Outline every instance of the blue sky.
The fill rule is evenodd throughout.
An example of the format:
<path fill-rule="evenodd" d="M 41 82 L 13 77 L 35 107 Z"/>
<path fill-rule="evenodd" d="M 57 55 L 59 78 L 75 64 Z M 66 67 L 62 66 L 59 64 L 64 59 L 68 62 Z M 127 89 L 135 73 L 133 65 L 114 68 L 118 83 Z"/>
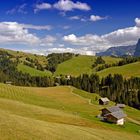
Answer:
<path fill-rule="evenodd" d="M 26 51 L 34 53 L 43 54 L 54 52 L 73 52 L 85 54 L 93 55 L 97 52 L 105 50 L 110 47 L 113 46 L 128 45 L 135 44 L 140 36 L 140 12 L 139 8 L 140 2 L 139 0 L 2 0 L 0 7 L 0 47 L 5 48 Z"/>

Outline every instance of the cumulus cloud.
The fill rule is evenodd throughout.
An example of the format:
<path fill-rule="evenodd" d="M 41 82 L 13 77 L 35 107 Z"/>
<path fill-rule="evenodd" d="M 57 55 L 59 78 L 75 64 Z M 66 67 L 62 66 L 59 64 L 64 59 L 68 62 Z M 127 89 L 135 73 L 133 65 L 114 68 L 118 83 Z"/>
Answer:
<path fill-rule="evenodd" d="M 53 4 L 45 3 L 37 4 L 35 7 L 34 11 L 36 12 L 41 10 L 45 10 L 53 8 L 58 10 L 66 12 L 68 11 L 72 11 L 76 9 L 78 10 L 89 11 L 91 9 L 89 5 L 87 3 L 83 3 L 78 1 L 79 2 L 74 2 L 70 0 L 59 0 L 59 1 Z"/>
<path fill-rule="evenodd" d="M 34 11 L 35 13 L 41 10 L 51 9 L 52 7 L 52 5 L 48 3 L 42 3 L 40 4 L 36 4 Z"/>
<path fill-rule="evenodd" d="M 56 39 L 55 38 L 51 36 L 47 36 L 44 38 L 40 38 L 33 34 L 28 31 L 28 29 L 42 30 L 43 29 L 47 30 L 50 29 L 46 26 L 39 26 L 24 24 L 20 24 L 16 22 L 0 22 L 0 43 L 7 44 L 12 44 L 10 43 L 17 44 L 34 45 L 39 45 L 37 46 L 44 44 L 44 46 L 48 44 L 49 45 L 53 43 Z"/>
<path fill-rule="evenodd" d="M 39 39 L 39 38 L 32 34 L 27 31 L 29 30 L 22 28 L 24 27 L 16 22 L 1 22 L 0 25 L 0 43 L 13 43 L 28 44 L 34 44 L 38 43 Z"/>
<path fill-rule="evenodd" d="M 107 17 L 103 17 L 96 15 L 91 15 L 90 17 L 90 21 L 96 22 L 97 21 L 107 19 Z"/>
<path fill-rule="evenodd" d="M 74 34 L 71 34 L 63 37 L 63 40 L 73 45 L 77 46 L 81 46 L 81 50 L 84 49 L 82 50 L 93 52 L 93 54 L 97 52 L 103 51 L 109 48 L 110 47 L 114 46 L 129 45 L 135 44 L 140 37 L 140 33 L 139 18 L 137 18 L 135 19 L 136 25 L 137 26 L 125 28 L 123 29 L 119 29 L 113 32 L 103 35 L 100 36 L 92 34 L 89 34 L 82 36 L 79 37 Z"/>
<path fill-rule="evenodd" d="M 69 0 L 59 0 L 58 2 L 54 4 L 54 8 L 59 9 L 57 10 L 67 11 L 71 11 L 75 9 L 87 11 L 91 9 L 90 6 L 85 3 L 77 2 L 74 3 L 73 1 Z"/>

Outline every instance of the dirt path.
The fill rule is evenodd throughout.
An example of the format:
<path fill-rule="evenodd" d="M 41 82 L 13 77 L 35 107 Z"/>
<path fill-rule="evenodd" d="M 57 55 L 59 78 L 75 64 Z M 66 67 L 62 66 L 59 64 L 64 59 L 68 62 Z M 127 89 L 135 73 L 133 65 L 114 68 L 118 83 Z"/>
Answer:
<path fill-rule="evenodd" d="M 138 125 L 140 125 L 140 122 L 129 117 L 127 117 L 128 120 Z"/>
<path fill-rule="evenodd" d="M 91 99 L 86 98 L 74 93 L 73 90 L 73 89 L 70 85 L 69 87 L 71 90 L 71 94 L 72 94 L 87 101 L 89 104 L 89 105 L 93 105 L 91 101 Z"/>

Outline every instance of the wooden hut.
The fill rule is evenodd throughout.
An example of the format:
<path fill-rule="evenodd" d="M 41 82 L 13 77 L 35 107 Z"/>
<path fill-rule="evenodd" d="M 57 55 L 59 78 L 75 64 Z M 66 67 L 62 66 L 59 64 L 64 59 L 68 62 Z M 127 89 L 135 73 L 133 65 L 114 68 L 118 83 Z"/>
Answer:
<path fill-rule="evenodd" d="M 110 101 L 107 97 L 103 98 L 100 98 L 99 101 L 100 106 L 101 105 L 105 105 L 109 104 L 109 100 Z"/>

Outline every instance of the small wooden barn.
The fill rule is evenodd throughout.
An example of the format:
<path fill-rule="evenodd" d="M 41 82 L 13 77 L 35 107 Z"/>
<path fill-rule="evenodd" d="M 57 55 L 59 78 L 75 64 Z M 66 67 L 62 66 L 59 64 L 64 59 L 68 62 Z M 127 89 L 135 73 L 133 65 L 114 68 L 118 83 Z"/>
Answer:
<path fill-rule="evenodd" d="M 12 85 L 13 82 L 11 81 L 6 81 L 5 84 L 10 85 Z"/>
<path fill-rule="evenodd" d="M 106 97 L 104 98 L 100 98 L 99 100 L 99 104 L 102 105 L 108 105 L 110 100 Z"/>
<path fill-rule="evenodd" d="M 102 112 L 101 116 L 105 119 L 103 120 L 111 123 L 114 123 L 118 125 L 123 125 L 125 121 L 126 114 L 123 114 L 125 113 L 121 110 L 123 109 L 118 108 L 120 107 L 115 106 L 111 107 L 102 109 Z"/>

